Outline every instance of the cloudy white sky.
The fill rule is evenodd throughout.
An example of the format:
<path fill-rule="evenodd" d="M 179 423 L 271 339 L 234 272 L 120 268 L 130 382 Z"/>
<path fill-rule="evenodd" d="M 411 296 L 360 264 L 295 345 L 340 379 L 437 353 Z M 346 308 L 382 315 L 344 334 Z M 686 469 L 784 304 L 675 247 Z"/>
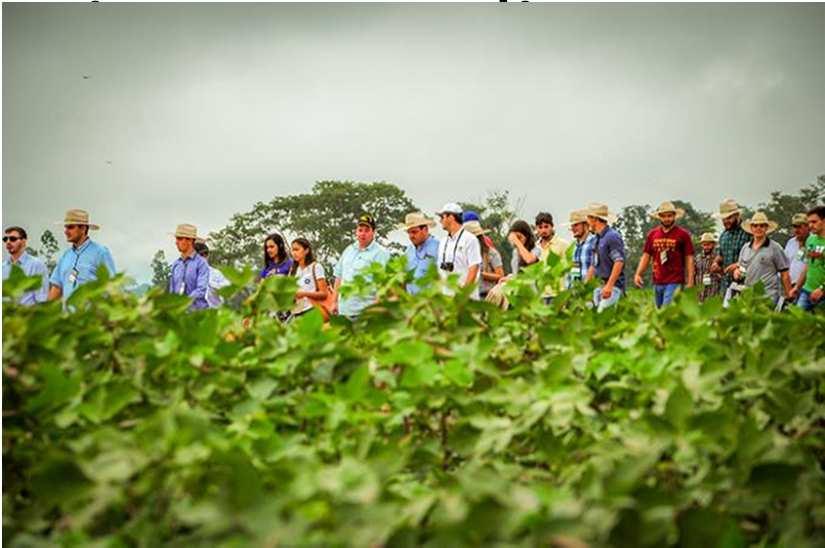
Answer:
<path fill-rule="evenodd" d="M 592 200 L 606 201 L 613 207 L 683 198 L 708 211 L 728 195 L 753 206 L 775 190 L 796 191 L 825 170 L 825 5 L 477 4 L 2 4 L 3 113 L 2 224 L 22 224 L 36 237 L 73 206 L 88 209 L 104 229 L 94 236 L 112 249 L 118 266 L 141 281 L 150 278 L 149 261 L 157 248 L 175 254 L 169 233 L 178 222 L 193 222 L 204 232 L 225 226 L 230 216 L 274 195 L 308 191 L 316 180 L 390 181 L 402 187 L 421 208 L 431 213 L 446 201 L 480 199 L 488 190 L 505 189 L 525 200 L 523 215 L 529 219 L 541 208 L 560 217 Z"/>

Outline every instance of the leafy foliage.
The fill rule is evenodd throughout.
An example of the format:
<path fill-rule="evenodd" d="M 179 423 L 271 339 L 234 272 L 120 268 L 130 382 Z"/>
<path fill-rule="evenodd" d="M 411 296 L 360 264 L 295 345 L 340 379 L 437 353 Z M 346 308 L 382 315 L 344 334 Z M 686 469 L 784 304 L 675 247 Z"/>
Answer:
<path fill-rule="evenodd" d="M 378 291 L 379 299 L 354 326 L 336 316 L 325 329 L 316 310 L 286 325 L 272 318 L 272 311 L 288 307 L 295 292 L 294 279 L 268 278 L 235 310 L 221 309 L 186 314 L 188 299 L 154 289 L 141 298 L 122 292 L 122 276 L 82 286 L 71 298 L 71 321 L 56 302 L 24 309 L 12 303 L 13 297 L 37 281 L 14 273 L 4 286 L 3 534 L 8 546 L 64 545 L 139 546 L 413 546 L 549 545 L 558 546 L 819 546 L 825 543 L 825 339 L 825 316 L 774 312 L 760 291 L 746 292 L 726 311 L 715 298 L 700 306 L 693 291 L 680 292 L 674 304 L 656 312 L 647 292 L 636 292 L 599 316 L 586 307 L 586 285 L 560 295 L 550 307 L 540 304 L 536 291 L 568 270 L 561 259 L 529 267 L 510 282 L 508 312 L 470 300 L 467 289 L 447 298 L 433 270 L 421 295 L 411 297 L 398 289 L 408 276 L 402 256 L 385 267 L 375 266 L 353 285 L 352 292 Z M 227 270 L 226 297 L 251 283 L 254 273 Z"/>
<path fill-rule="evenodd" d="M 152 284 L 153 285 L 160 288 L 165 288 L 168 286 L 171 275 L 171 265 L 166 259 L 165 254 L 163 250 L 158 250 L 153 257 L 151 264 L 151 268 L 153 273 Z"/>

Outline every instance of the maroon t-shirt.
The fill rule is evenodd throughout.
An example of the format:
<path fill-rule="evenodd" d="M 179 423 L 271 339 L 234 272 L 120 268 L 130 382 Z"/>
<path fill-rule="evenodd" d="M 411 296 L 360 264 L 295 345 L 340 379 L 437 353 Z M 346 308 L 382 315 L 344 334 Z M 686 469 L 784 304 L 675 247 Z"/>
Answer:
<path fill-rule="evenodd" d="M 661 225 L 649 231 L 644 247 L 644 252 L 652 257 L 653 269 L 653 284 L 685 284 L 685 260 L 687 256 L 695 253 L 690 233 L 679 226 L 674 226 L 670 231 L 665 232 Z"/>

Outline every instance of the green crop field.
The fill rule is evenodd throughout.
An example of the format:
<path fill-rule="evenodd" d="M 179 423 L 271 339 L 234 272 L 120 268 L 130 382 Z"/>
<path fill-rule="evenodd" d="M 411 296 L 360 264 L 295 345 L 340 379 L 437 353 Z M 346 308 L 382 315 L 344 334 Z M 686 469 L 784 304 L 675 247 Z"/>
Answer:
<path fill-rule="evenodd" d="M 49 546 L 557 546 L 815 547 L 825 543 L 825 316 L 791 311 L 776 314 L 758 293 L 742 295 L 729 310 L 715 300 L 700 306 L 692 292 L 682 293 L 673 305 L 656 312 L 648 292 L 637 292 L 599 316 L 586 307 L 587 287 L 564 293 L 549 307 L 537 302 L 534 287 L 559 274 L 562 265 L 527 271 L 514 282 L 509 311 L 471 301 L 465 293 L 446 298 L 435 287 L 414 298 L 392 289 L 404 280 L 401 264 L 371 272 L 381 299 L 354 328 L 338 317 L 326 328 L 316 311 L 284 326 L 269 313 L 289 306 L 295 280 L 270 278 L 233 308 L 186 314 L 187 299 L 155 290 L 139 298 L 124 292 L 122 277 L 82 287 L 73 299 L 74 313 L 62 313 L 58 303 L 23 309 L 7 302 L 31 283 L 14 275 L 3 287 L 3 542 L 10 547 Z M 253 279 L 248 273 L 230 273 L 233 293 Z"/>

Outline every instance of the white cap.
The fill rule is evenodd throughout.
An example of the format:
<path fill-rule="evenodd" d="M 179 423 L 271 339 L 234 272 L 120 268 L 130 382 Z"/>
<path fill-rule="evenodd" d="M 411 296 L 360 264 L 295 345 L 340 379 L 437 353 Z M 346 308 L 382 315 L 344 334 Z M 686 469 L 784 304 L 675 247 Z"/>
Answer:
<path fill-rule="evenodd" d="M 441 210 L 437 212 L 438 215 L 442 215 L 446 213 L 460 214 L 464 213 L 462 207 L 456 203 L 448 203 L 443 206 Z"/>

